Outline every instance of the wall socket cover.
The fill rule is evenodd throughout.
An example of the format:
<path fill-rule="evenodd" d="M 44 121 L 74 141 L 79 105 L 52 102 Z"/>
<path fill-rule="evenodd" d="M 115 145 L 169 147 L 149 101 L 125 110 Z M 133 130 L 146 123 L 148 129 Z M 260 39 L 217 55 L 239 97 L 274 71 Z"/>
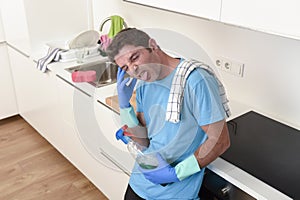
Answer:
<path fill-rule="evenodd" d="M 244 73 L 244 64 L 240 62 L 230 59 L 223 57 L 218 57 L 215 59 L 215 63 L 217 67 L 223 71 L 224 71 L 231 74 L 239 77 L 243 77 Z"/>

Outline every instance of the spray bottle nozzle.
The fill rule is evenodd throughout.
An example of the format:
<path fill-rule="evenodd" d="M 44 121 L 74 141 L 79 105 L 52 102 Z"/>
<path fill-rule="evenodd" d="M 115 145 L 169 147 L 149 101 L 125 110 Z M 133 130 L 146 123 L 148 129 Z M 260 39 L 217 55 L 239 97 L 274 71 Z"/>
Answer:
<path fill-rule="evenodd" d="M 123 127 L 119 129 L 116 133 L 116 139 L 119 140 L 121 139 L 123 142 L 123 143 L 128 144 L 129 140 L 128 136 L 125 136 L 124 133 L 127 127 L 127 125 L 124 125 Z"/>

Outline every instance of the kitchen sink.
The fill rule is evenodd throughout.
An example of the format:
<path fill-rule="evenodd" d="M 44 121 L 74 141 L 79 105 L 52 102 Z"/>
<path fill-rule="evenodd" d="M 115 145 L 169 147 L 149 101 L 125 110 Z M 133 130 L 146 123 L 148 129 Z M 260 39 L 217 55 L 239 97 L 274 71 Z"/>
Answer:
<path fill-rule="evenodd" d="M 77 71 L 89 71 L 91 70 L 96 71 L 96 80 L 92 82 L 88 82 L 91 84 L 96 87 L 100 87 L 111 84 L 116 83 L 117 79 L 117 74 L 118 66 L 112 62 L 111 62 L 107 60 L 99 60 L 101 61 L 97 61 L 88 63 L 84 63 L 80 65 L 65 69 L 71 73 Z"/>

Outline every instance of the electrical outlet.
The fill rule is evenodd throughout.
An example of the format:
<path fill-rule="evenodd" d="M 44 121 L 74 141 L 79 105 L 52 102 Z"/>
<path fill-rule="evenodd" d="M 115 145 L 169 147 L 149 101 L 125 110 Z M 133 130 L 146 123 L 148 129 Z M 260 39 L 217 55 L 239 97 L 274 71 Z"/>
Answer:
<path fill-rule="evenodd" d="M 232 62 L 231 61 L 227 59 L 223 59 L 223 64 L 221 68 L 223 70 L 229 73 L 231 73 L 232 67 Z"/>
<path fill-rule="evenodd" d="M 217 57 L 215 63 L 218 68 L 226 72 L 236 76 L 243 77 L 244 71 L 244 64 L 237 61 L 232 60 L 227 58 L 221 57 Z"/>

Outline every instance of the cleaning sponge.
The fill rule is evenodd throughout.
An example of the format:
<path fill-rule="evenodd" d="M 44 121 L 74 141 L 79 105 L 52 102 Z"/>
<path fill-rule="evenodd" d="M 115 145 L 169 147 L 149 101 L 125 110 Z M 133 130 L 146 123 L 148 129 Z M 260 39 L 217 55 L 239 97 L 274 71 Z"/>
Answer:
<path fill-rule="evenodd" d="M 89 71 L 76 71 L 72 72 L 72 81 L 75 82 L 92 82 L 96 80 L 96 71 L 91 70 Z"/>

